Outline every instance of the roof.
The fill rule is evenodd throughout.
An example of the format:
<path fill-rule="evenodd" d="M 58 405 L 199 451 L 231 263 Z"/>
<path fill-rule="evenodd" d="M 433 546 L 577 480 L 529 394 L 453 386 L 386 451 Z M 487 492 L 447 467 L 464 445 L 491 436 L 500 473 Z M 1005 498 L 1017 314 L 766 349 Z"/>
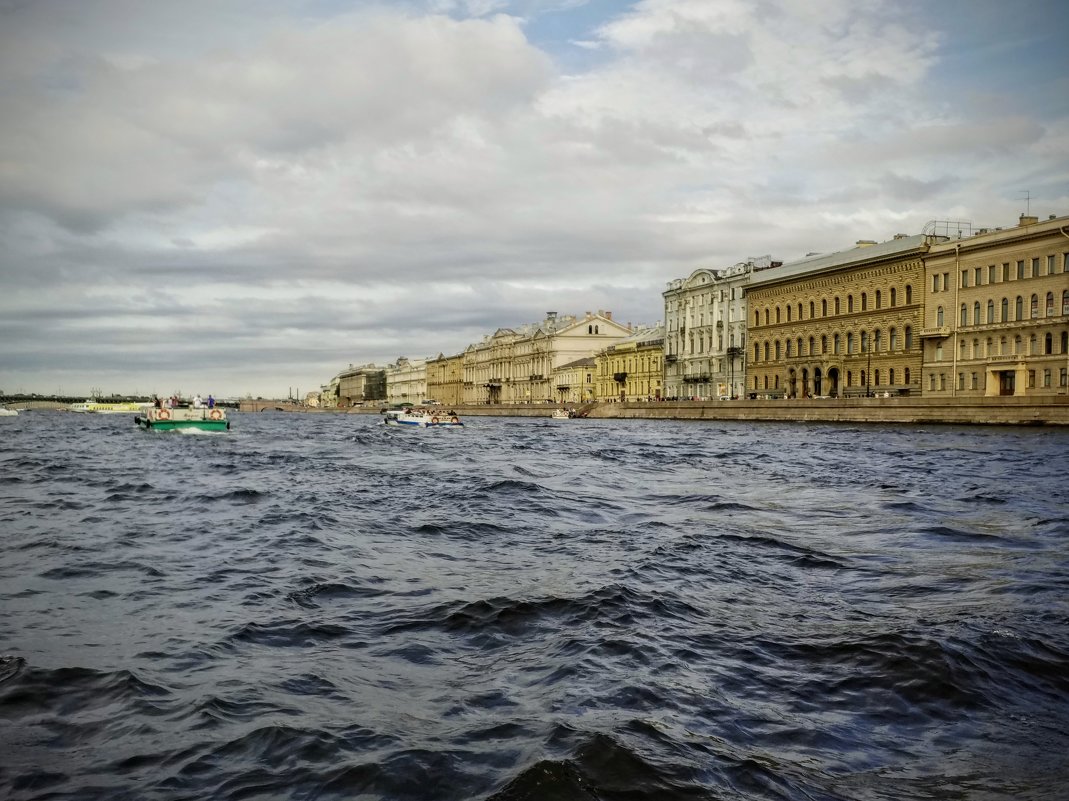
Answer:
<path fill-rule="evenodd" d="M 753 273 L 748 289 L 776 283 L 796 277 L 835 270 L 854 265 L 907 254 L 913 251 L 919 251 L 930 241 L 930 237 L 922 234 L 898 238 L 869 246 L 857 246 L 851 249 L 827 254 L 819 254 L 769 269 Z"/>

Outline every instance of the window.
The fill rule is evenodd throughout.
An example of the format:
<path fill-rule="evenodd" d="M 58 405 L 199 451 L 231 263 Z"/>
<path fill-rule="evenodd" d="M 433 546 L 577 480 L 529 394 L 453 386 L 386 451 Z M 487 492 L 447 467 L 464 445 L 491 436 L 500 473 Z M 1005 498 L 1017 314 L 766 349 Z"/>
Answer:
<path fill-rule="evenodd" d="M 966 303 L 962 303 L 960 309 L 960 326 L 968 326 L 968 311 Z"/>
<path fill-rule="evenodd" d="M 1015 320 L 1019 321 L 1023 319 L 1023 298 L 1017 295 L 1015 305 Z"/>
<path fill-rule="evenodd" d="M 1010 280 L 1010 267 L 1009 263 L 1002 263 L 1002 281 L 1004 282 Z"/>
<path fill-rule="evenodd" d="M 813 301 L 809 301 L 809 315 L 810 319 L 815 318 L 815 305 Z"/>
<path fill-rule="evenodd" d="M 821 316 L 826 318 L 827 314 L 827 300 L 822 298 L 821 303 Z"/>
<path fill-rule="evenodd" d="M 973 324 L 978 325 L 982 323 L 981 316 L 981 307 L 979 301 L 975 301 L 973 309 Z"/>
<path fill-rule="evenodd" d="M 789 359 L 792 355 L 792 340 L 788 339 L 785 342 L 785 354 Z"/>
<path fill-rule="evenodd" d="M 965 389 L 965 377 L 964 373 L 958 373 L 958 390 L 960 391 Z"/>
<path fill-rule="evenodd" d="M 904 368 L 904 383 L 908 385 L 910 382 L 910 368 Z"/>
<path fill-rule="evenodd" d="M 974 271 L 974 286 L 980 286 L 982 282 L 982 268 L 976 267 Z"/>
<path fill-rule="evenodd" d="M 834 300 L 834 314 L 836 315 L 840 314 L 840 300 L 837 296 Z"/>
<path fill-rule="evenodd" d="M 803 317 L 803 308 L 801 303 L 798 303 L 797 308 L 797 319 L 802 321 Z"/>
<path fill-rule="evenodd" d="M 912 330 L 910 326 L 907 326 L 904 331 L 904 350 L 908 351 L 912 350 Z"/>
<path fill-rule="evenodd" d="M 911 305 L 913 301 L 912 298 L 912 288 L 910 284 L 905 287 L 905 293 L 906 297 L 905 301 L 906 305 Z"/>
<path fill-rule="evenodd" d="M 1056 274 L 1056 262 L 1054 254 L 1047 256 L 1046 269 L 1047 275 L 1052 275 Z"/>
<path fill-rule="evenodd" d="M 1001 315 L 1000 322 L 1007 322 L 1009 318 L 1008 317 L 1008 299 L 1004 297 L 1001 301 Z"/>
<path fill-rule="evenodd" d="M 1038 355 L 1037 344 L 1037 338 L 1034 334 L 1030 336 L 1029 342 L 1029 346 L 1028 355 Z"/>
<path fill-rule="evenodd" d="M 889 350 L 893 352 L 897 347 L 897 332 L 895 328 L 891 328 L 889 332 Z"/>
<path fill-rule="evenodd" d="M 969 285 L 969 274 L 968 270 L 961 270 L 961 288 L 967 288 Z"/>
<path fill-rule="evenodd" d="M 880 290 L 875 291 L 875 308 L 880 310 L 882 303 L 882 295 Z"/>
<path fill-rule="evenodd" d="M 816 354 L 815 345 L 815 340 L 813 336 L 809 337 L 808 346 L 809 350 L 808 351 L 810 355 Z"/>
<path fill-rule="evenodd" d="M 1049 332 L 1044 335 L 1044 355 L 1053 355 L 1053 334 Z"/>
<path fill-rule="evenodd" d="M 987 304 L 987 315 L 986 322 L 990 324 L 995 322 L 994 313 L 994 304 L 993 300 L 989 300 Z"/>
<path fill-rule="evenodd" d="M 962 361 L 966 358 L 967 352 L 967 343 L 963 338 L 959 344 L 959 357 Z"/>
<path fill-rule="evenodd" d="M 764 360 L 768 362 L 770 355 L 770 344 L 766 341 L 764 344 Z"/>
<path fill-rule="evenodd" d="M 854 309 L 854 300 L 852 295 L 848 295 L 847 302 L 847 313 L 853 313 Z"/>
<path fill-rule="evenodd" d="M 778 360 L 781 358 L 781 343 L 777 340 L 774 345 L 775 353 L 775 359 Z"/>
<path fill-rule="evenodd" d="M 974 390 L 978 389 L 978 372 L 971 372 L 971 384 L 970 389 Z"/>
<path fill-rule="evenodd" d="M 854 349 L 853 346 L 854 341 L 853 338 L 853 332 L 846 334 L 846 350 L 847 354 L 852 354 Z"/>
<path fill-rule="evenodd" d="M 1054 316 L 1054 296 L 1053 292 L 1048 292 L 1046 296 L 1045 311 L 1045 316 L 1049 317 Z"/>
<path fill-rule="evenodd" d="M 804 355 L 803 350 L 803 341 L 801 337 L 798 337 L 797 342 L 797 355 L 800 356 Z"/>
<path fill-rule="evenodd" d="M 943 361 L 943 346 L 942 342 L 938 342 L 935 347 L 935 361 Z"/>
<path fill-rule="evenodd" d="M 893 386 L 895 383 L 895 369 L 890 367 L 889 374 L 888 383 Z"/>
<path fill-rule="evenodd" d="M 1035 278 L 1040 276 L 1040 258 L 1031 258 L 1031 277 Z"/>
<path fill-rule="evenodd" d="M 936 324 L 940 327 L 944 325 L 944 310 L 942 306 L 937 307 L 937 317 Z"/>
<path fill-rule="evenodd" d="M 781 321 L 781 311 L 779 306 L 777 306 L 775 310 L 775 320 L 778 325 Z"/>
<path fill-rule="evenodd" d="M 939 281 L 940 277 L 938 273 L 932 275 L 933 276 L 932 289 L 933 293 L 939 291 Z"/>
<path fill-rule="evenodd" d="M 760 357 L 760 343 L 754 343 L 754 362 L 759 361 Z"/>
<path fill-rule="evenodd" d="M 1038 295 L 1032 293 L 1030 300 L 1030 315 L 1031 319 L 1037 319 L 1039 316 L 1039 306 Z"/>
<path fill-rule="evenodd" d="M 996 265 L 989 265 L 988 270 L 988 283 L 991 284 L 996 282 L 996 277 L 997 273 L 996 269 Z"/>
<path fill-rule="evenodd" d="M 1024 279 L 1025 275 L 1025 262 L 1022 260 L 1018 260 L 1016 263 L 1016 275 L 1017 279 Z"/>
<path fill-rule="evenodd" d="M 942 282 L 944 291 L 949 289 L 949 273 L 947 272 L 943 274 Z"/>
<path fill-rule="evenodd" d="M 791 323 L 792 319 L 792 307 L 789 305 L 787 305 L 786 310 L 786 321 Z"/>
<path fill-rule="evenodd" d="M 836 355 L 840 354 L 840 335 L 837 333 L 833 335 L 833 353 Z"/>
<path fill-rule="evenodd" d="M 878 328 L 874 333 L 874 351 L 878 353 L 881 349 L 881 339 L 882 337 L 881 332 Z"/>
<path fill-rule="evenodd" d="M 930 390 L 935 392 L 936 384 L 936 377 L 934 373 L 929 375 L 930 381 Z"/>
<path fill-rule="evenodd" d="M 861 297 L 861 310 L 866 312 L 867 308 L 867 293 L 862 292 Z"/>
<path fill-rule="evenodd" d="M 1062 297 L 1062 315 L 1069 315 L 1069 290 L 1064 290 Z"/>
<path fill-rule="evenodd" d="M 881 383 L 880 379 L 881 377 L 879 369 L 875 369 L 873 376 L 873 384 L 878 387 Z"/>
<path fill-rule="evenodd" d="M 827 346 L 827 336 L 822 334 L 821 339 L 821 354 L 827 354 L 828 351 Z"/>
<path fill-rule="evenodd" d="M 1028 388 L 1035 388 L 1036 375 L 1036 371 L 1033 369 L 1028 371 Z"/>
<path fill-rule="evenodd" d="M 869 347 L 869 343 L 868 334 L 865 330 L 860 333 L 860 348 L 862 353 L 868 352 Z"/>
<path fill-rule="evenodd" d="M 890 292 L 890 296 L 889 301 L 890 307 L 894 307 L 896 304 L 896 289 L 891 287 Z"/>
<path fill-rule="evenodd" d="M 760 313 L 759 311 L 755 311 L 755 318 L 754 322 L 755 326 L 759 326 L 760 324 Z"/>
<path fill-rule="evenodd" d="M 940 372 L 939 377 L 939 387 L 940 391 L 946 391 L 946 375 Z"/>
<path fill-rule="evenodd" d="M 1043 388 L 1051 388 L 1051 369 L 1044 369 L 1043 374 Z"/>

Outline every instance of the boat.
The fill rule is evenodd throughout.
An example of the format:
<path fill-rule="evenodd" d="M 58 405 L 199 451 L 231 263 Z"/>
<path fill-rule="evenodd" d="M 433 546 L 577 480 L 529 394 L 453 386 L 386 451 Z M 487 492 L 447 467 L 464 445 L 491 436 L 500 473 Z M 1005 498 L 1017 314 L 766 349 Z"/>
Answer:
<path fill-rule="evenodd" d="M 571 419 L 573 416 L 573 412 L 565 408 L 558 408 L 551 415 L 552 419 Z"/>
<path fill-rule="evenodd" d="M 463 423 L 454 411 L 446 411 L 418 408 L 412 408 L 383 411 L 383 424 L 394 426 L 431 427 L 442 427 L 446 428 L 463 427 Z"/>
<path fill-rule="evenodd" d="M 143 402 L 107 402 L 89 399 L 81 403 L 70 404 L 70 410 L 74 412 L 83 413 L 112 414 L 122 414 L 139 413 L 151 407 L 151 403 Z"/>
<path fill-rule="evenodd" d="M 205 407 L 149 408 L 143 414 L 135 417 L 135 422 L 138 426 L 147 430 L 182 430 L 225 431 L 230 429 L 230 423 L 225 410 L 219 407 L 209 408 Z"/>

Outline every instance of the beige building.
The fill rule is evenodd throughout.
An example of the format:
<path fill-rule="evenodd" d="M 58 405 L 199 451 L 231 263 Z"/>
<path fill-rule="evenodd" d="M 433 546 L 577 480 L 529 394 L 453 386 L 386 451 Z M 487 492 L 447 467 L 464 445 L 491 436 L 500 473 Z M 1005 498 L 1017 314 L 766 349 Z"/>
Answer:
<path fill-rule="evenodd" d="M 637 331 L 629 337 L 606 348 L 595 356 L 596 376 L 595 396 L 597 400 L 628 402 L 658 400 L 663 397 L 665 328 L 659 325 Z"/>
<path fill-rule="evenodd" d="M 552 384 L 556 395 L 555 400 L 560 404 L 578 404 L 595 400 L 595 385 L 594 378 L 596 366 L 594 357 L 588 356 L 567 363 L 554 369 L 552 375 Z"/>
<path fill-rule="evenodd" d="M 924 261 L 927 300 L 922 335 L 924 346 L 923 389 L 927 396 L 1066 395 L 1069 359 L 1069 217 L 1052 217 L 1041 222 L 1035 217 L 1022 215 L 1017 226 L 1007 229 L 980 229 L 971 235 L 932 246 Z"/>
<path fill-rule="evenodd" d="M 419 404 L 427 398 L 427 364 L 425 359 L 409 359 L 405 357 L 401 357 L 394 363 L 385 367 L 386 400 L 390 404 L 397 404 L 406 403 Z"/>
<path fill-rule="evenodd" d="M 444 356 L 441 352 L 438 356 L 427 361 L 427 390 L 428 399 L 436 400 L 447 406 L 455 406 L 463 403 L 463 354 L 451 356 Z"/>
<path fill-rule="evenodd" d="M 383 368 L 370 364 L 358 367 L 350 365 L 348 369 L 339 373 L 325 389 L 331 396 L 322 395 L 321 399 L 325 407 L 337 407 L 344 408 L 370 401 L 378 401 L 385 400 L 385 376 Z"/>
<path fill-rule="evenodd" d="M 923 326 L 924 278 L 923 256 L 939 237 L 932 233 L 911 236 L 901 235 L 882 243 L 863 240 L 850 250 L 824 255 L 819 254 L 753 274 L 747 290 L 747 312 L 749 337 L 746 394 L 758 397 L 806 397 L 917 393 L 921 388 L 921 350 L 919 332 Z"/>
<path fill-rule="evenodd" d="M 554 403 L 558 395 L 553 383 L 553 370 L 567 363 L 591 355 L 607 346 L 626 337 L 631 333 L 628 327 L 613 321 L 611 311 L 594 314 L 589 312 L 582 318 L 570 315 L 559 318 L 555 312 L 550 312 L 542 323 L 515 328 L 503 328 L 468 348 L 464 354 L 464 402 L 474 404 Z"/>
<path fill-rule="evenodd" d="M 766 256 L 740 263 L 724 270 L 698 269 L 687 278 L 670 281 L 664 294 L 665 395 L 671 398 L 711 398 L 741 395 L 746 384 L 745 344 L 747 323 L 745 290 L 756 270 L 767 269 L 777 264 Z"/>

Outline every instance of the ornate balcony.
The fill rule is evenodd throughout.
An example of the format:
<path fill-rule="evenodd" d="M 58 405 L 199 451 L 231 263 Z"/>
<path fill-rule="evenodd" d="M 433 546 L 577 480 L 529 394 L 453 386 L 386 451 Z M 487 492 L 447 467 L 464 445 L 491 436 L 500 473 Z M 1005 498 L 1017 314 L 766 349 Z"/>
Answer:
<path fill-rule="evenodd" d="M 935 327 L 924 328 L 919 331 L 919 335 L 921 339 L 932 338 L 946 338 L 950 336 L 950 326 L 939 326 Z"/>

